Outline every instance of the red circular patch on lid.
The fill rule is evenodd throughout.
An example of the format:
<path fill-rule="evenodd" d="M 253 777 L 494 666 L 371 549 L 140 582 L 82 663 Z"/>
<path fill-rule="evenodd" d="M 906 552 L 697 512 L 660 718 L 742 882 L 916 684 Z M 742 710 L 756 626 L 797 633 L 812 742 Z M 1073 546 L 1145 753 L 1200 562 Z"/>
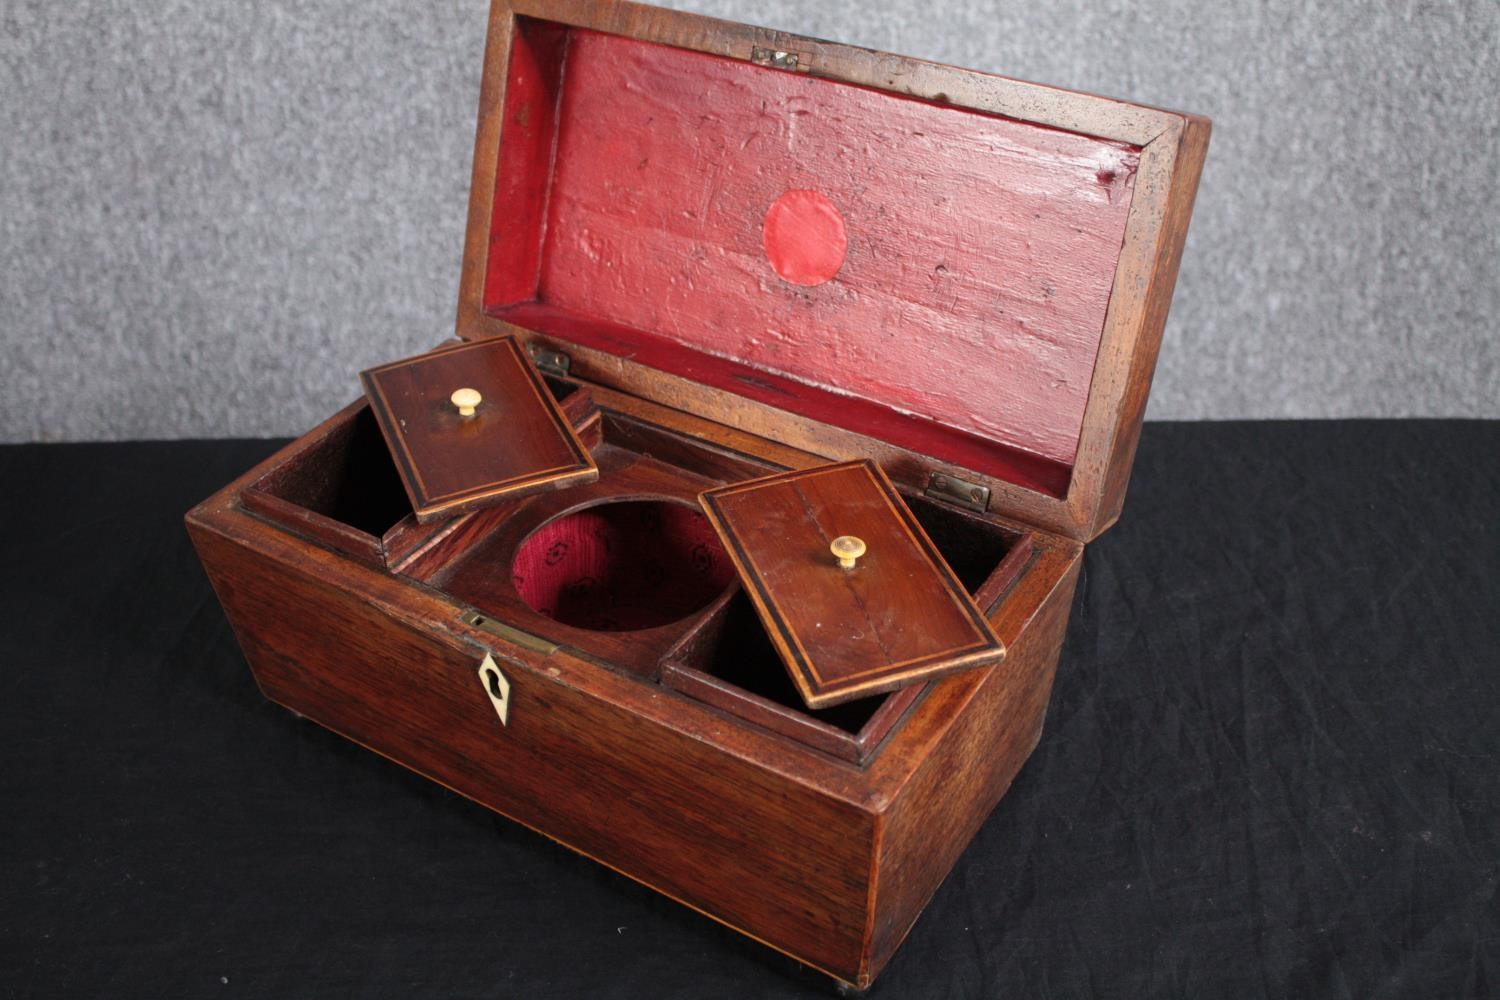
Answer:
<path fill-rule="evenodd" d="M 841 268 L 847 252 L 847 236 L 843 217 L 832 201 L 821 193 L 810 190 L 792 190 L 784 193 L 768 208 L 763 225 L 764 250 L 775 271 L 788 282 L 804 286 L 820 285 L 833 278 Z"/>

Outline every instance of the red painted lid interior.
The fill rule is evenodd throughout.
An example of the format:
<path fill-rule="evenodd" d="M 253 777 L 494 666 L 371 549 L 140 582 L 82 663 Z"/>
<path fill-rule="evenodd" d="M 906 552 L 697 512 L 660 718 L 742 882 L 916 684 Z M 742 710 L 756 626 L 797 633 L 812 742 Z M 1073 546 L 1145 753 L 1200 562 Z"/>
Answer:
<path fill-rule="evenodd" d="M 484 299 L 486 312 L 502 319 L 1060 497 L 1067 489 L 1133 191 L 1139 148 L 732 59 L 520 18 L 511 54 Z"/>

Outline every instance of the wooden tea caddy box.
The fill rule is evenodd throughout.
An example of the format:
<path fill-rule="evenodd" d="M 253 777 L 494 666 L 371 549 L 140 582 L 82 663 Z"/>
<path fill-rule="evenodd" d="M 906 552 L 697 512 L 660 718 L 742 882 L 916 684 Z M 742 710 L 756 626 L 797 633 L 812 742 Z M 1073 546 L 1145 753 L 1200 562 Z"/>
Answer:
<path fill-rule="evenodd" d="M 1109 527 L 1121 507 L 1210 128 L 1203 119 L 671 11 L 608 0 L 499 0 L 489 24 L 457 327 L 463 346 L 365 376 L 371 399 L 354 403 L 188 513 L 188 529 L 266 697 L 816 968 L 862 988 L 880 971 L 1038 741 L 1085 543 Z M 877 574 L 881 621 L 869 620 L 895 644 L 944 642 L 938 594 L 968 592 L 1006 656 L 937 657 L 934 675 L 893 669 L 812 709 L 788 651 L 824 636 L 820 600 L 846 611 L 853 580 L 880 573 L 895 538 L 935 547 L 941 582 L 892 597 Z M 842 463 L 811 517 L 839 521 L 845 487 L 869 501 L 887 480 L 900 495 L 855 571 L 826 559 L 788 591 L 756 559 L 724 547 L 713 527 L 758 531 L 761 496 L 734 493 L 746 481 Z M 456 414 L 448 394 L 472 379 L 491 389 L 476 418 Z M 778 632 L 776 603 L 801 623 Z M 838 637 L 812 656 L 839 657 Z"/>

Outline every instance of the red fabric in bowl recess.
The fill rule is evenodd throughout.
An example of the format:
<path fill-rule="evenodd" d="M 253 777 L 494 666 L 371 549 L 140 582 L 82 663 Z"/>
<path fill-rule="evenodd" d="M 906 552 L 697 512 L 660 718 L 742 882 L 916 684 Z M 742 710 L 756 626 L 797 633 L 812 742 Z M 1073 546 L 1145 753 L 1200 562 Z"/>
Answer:
<path fill-rule="evenodd" d="M 521 545 L 512 563 L 513 582 L 521 598 L 534 610 L 564 624 L 597 631 L 626 631 L 656 627 L 677 621 L 703 608 L 729 586 L 736 573 L 706 517 L 693 508 L 666 501 L 628 501 L 604 504 L 567 515 L 545 524 Z"/>

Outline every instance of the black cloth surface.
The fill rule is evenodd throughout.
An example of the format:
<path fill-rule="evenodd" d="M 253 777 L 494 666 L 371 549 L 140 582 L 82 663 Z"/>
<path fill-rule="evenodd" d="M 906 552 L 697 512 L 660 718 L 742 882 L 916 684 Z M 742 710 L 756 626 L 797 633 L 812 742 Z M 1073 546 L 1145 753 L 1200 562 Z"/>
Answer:
<path fill-rule="evenodd" d="M 1459 997 L 1500 991 L 1500 424 L 1461 422 L 1148 424 L 1122 522 L 1089 548 L 1044 735 L 1037 750 L 871 992 L 872 997 Z M 0 447 L 6 561 L 0 615 L 0 996 L 201 997 L 771 997 L 835 995 L 830 981 L 261 699 L 180 523 L 184 510 L 273 450 L 270 441 Z"/>

